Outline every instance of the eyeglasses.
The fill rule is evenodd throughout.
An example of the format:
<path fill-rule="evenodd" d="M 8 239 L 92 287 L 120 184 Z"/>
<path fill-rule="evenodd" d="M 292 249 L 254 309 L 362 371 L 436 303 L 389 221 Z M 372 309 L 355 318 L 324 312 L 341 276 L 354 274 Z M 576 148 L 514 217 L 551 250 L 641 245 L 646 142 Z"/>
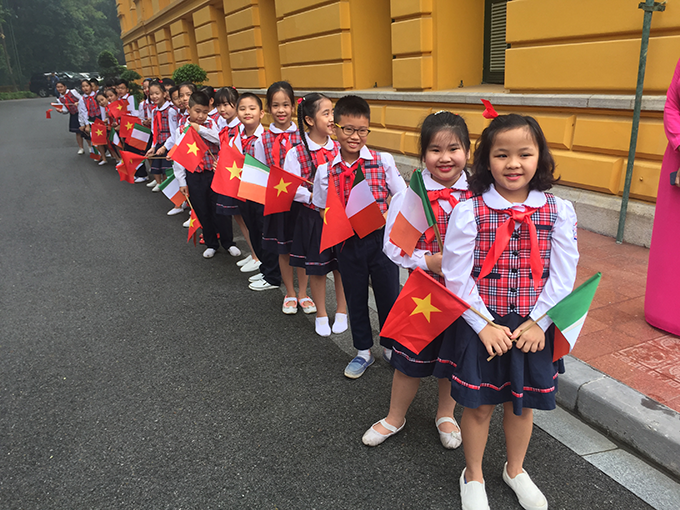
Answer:
<path fill-rule="evenodd" d="M 336 123 L 334 123 L 336 127 L 340 128 L 343 133 L 347 136 L 352 136 L 356 132 L 362 138 L 367 136 L 371 131 L 370 129 L 364 127 L 360 128 L 355 128 L 348 126 L 341 126 Z"/>

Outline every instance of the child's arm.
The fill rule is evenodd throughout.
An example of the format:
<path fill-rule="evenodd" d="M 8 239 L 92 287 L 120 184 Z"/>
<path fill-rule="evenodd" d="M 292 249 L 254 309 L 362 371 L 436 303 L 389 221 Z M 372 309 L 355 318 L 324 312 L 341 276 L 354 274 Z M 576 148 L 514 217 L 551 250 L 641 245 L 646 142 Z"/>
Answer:
<path fill-rule="evenodd" d="M 314 181 L 312 196 L 312 204 L 321 210 L 322 214 L 325 209 L 328 187 L 328 182 L 329 178 L 328 173 L 328 164 L 322 164 L 317 169 Z"/>
<path fill-rule="evenodd" d="M 254 152 L 253 157 L 262 163 L 266 165 L 266 156 L 263 142 L 260 136 L 254 143 Z"/>
<path fill-rule="evenodd" d="M 219 145 L 220 143 L 219 138 L 219 134 L 213 122 L 210 127 L 203 126 L 199 126 L 197 130 L 200 135 L 205 139 L 213 143 Z"/>
<path fill-rule="evenodd" d="M 178 127 L 178 119 L 176 110 L 171 109 L 168 115 L 168 122 L 170 133 L 170 137 L 166 141 L 164 145 L 167 152 L 175 145 L 176 134 Z"/>
<path fill-rule="evenodd" d="M 88 125 L 88 117 L 87 108 L 85 104 L 84 99 L 81 97 L 78 102 L 78 117 L 79 123 L 81 127 Z"/>

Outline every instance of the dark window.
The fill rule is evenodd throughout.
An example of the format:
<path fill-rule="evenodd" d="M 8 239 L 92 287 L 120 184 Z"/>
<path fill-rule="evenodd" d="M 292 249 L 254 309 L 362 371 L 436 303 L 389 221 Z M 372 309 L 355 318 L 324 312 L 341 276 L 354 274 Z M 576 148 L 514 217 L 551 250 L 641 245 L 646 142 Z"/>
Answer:
<path fill-rule="evenodd" d="M 506 38 L 506 24 L 507 0 L 485 0 L 484 62 L 483 82 L 488 83 L 504 84 L 505 59 L 505 52 L 507 47 Z"/>

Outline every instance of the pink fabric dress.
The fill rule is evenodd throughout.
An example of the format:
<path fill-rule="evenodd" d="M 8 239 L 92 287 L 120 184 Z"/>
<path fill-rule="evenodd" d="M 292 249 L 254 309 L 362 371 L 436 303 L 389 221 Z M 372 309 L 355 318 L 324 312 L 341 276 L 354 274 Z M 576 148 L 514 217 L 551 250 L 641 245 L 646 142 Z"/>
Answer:
<path fill-rule="evenodd" d="M 669 143 L 664 155 L 659 183 L 649 260 L 645 299 L 645 317 L 648 324 L 676 335 L 680 334 L 680 188 L 670 185 L 670 174 L 680 168 L 680 91 L 680 60 L 677 65 L 668 91 L 664 111 L 664 126 Z"/>

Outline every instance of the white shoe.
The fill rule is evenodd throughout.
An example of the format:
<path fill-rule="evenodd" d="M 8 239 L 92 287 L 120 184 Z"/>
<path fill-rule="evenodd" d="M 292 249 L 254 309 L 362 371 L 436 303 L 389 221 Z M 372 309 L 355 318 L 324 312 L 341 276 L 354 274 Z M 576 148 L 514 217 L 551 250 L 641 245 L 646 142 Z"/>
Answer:
<path fill-rule="evenodd" d="M 179 214 L 183 212 L 183 209 L 181 208 L 174 208 L 170 210 L 167 213 L 168 216 L 173 216 Z"/>
<path fill-rule="evenodd" d="M 103 160 L 99 162 L 98 165 L 101 166 L 105 165 L 107 164 L 107 160 Z"/>
<path fill-rule="evenodd" d="M 273 289 L 278 289 L 279 287 L 280 286 L 276 285 L 269 284 L 266 280 L 262 279 L 255 282 L 249 284 L 249 288 L 252 290 L 257 291 L 261 291 Z"/>
<path fill-rule="evenodd" d="M 135 177 L 134 182 L 135 183 L 141 183 L 147 181 L 147 177 Z"/>
<path fill-rule="evenodd" d="M 252 260 L 252 255 L 249 255 L 245 258 L 240 260 L 235 264 L 239 267 L 241 267 L 245 265 Z"/>
<path fill-rule="evenodd" d="M 261 280 L 265 277 L 264 276 L 262 273 L 258 273 L 254 275 L 250 277 L 249 277 L 248 281 L 252 283 L 253 282 Z"/>
<path fill-rule="evenodd" d="M 241 255 L 241 251 L 237 246 L 233 245 L 232 245 L 227 250 L 230 255 L 234 257 L 237 257 Z"/>
<path fill-rule="evenodd" d="M 526 510 L 548 510 L 548 503 L 545 497 L 524 470 L 514 478 L 510 478 L 507 472 L 507 461 L 503 469 L 502 477 L 504 481 L 515 493 L 521 506 Z"/>
<path fill-rule="evenodd" d="M 315 332 L 320 336 L 325 337 L 329 337 L 331 334 L 331 330 L 328 317 L 316 317 L 315 322 Z"/>
<path fill-rule="evenodd" d="M 189 228 L 191 225 L 191 218 L 189 218 L 183 223 L 183 227 L 185 228 Z"/>
<path fill-rule="evenodd" d="M 253 259 L 247 263 L 242 266 L 241 265 L 240 271 L 245 273 L 252 272 L 259 270 L 259 269 L 261 265 L 261 261 Z"/>
<path fill-rule="evenodd" d="M 203 253 L 203 257 L 207 259 L 213 258 L 216 252 L 216 250 L 212 248 L 207 248 Z"/>
<path fill-rule="evenodd" d="M 374 423 L 365 433 L 362 438 L 362 443 L 367 446 L 376 446 L 383 443 L 388 438 L 399 432 L 404 428 L 406 422 L 406 418 L 401 427 L 397 428 L 387 423 L 385 419 L 383 419 L 378 422 Z M 379 424 L 380 424 L 388 430 L 389 434 L 380 434 L 374 427 Z"/>
<path fill-rule="evenodd" d="M 79 155 L 83 155 L 84 153 L 84 148 L 83 150 L 82 148 L 78 150 L 77 154 Z"/>
<path fill-rule="evenodd" d="M 466 467 L 462 473 L 459 481 L 462 506 L 462 510 L 490 510 L 485 489 L 485 483 L 481 482 L 471 481 L 466 483 L 465 479 Z"/>
<path fill-rule="evenodd" d="M 447 449 L 455 449 L 459 447 L 462 443 L 462 435 L 458 424 L 455 418 L 449 417 L 443 417 L 435 421 L 435 424 L 440 437 L 440 440 L 443 446 Z M 458 432 L 442 432 L 439 427 L 443 423 L 452 423 L 458 428 Z"/>
<path fill-rule="evenodd" d="M 145 185 L 148 187 L 153 187 L 157 185 L 156 181 L 154 180 L 151 181 Z"/>
<path fill-rule="evenodd" d="M 161 191 L 161 190 L 158 184 L 155 184 L 154 187 L 152 188 L 152 192 L 156 193 Z M 153 182 L 155 183 L 155 181 L 151 181 Z"/>
<path fill-rule="evenodd" d="M 344 332 L 348 329 L 347 314 L 343 313 L 336 313 L 334 321 L 332 328 L 332 333 L 339 334 Z"/>

